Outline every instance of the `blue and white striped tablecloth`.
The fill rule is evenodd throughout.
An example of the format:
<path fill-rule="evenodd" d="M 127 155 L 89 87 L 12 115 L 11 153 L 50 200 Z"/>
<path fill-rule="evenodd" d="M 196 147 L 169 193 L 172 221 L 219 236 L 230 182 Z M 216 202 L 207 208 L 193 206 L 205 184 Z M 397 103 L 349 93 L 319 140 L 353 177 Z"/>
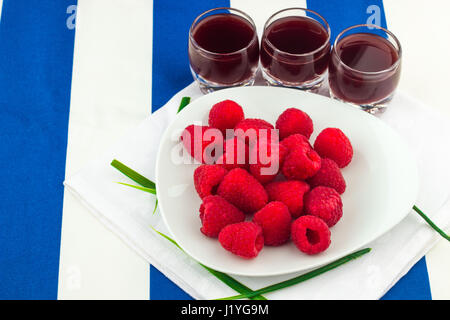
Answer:
<path fill-rule="evenodd" d="M 238 7 L 249 13 L 260 26 L 271 13 L 281 8 L 294 6 L 307 7 L 320 13 L 328 20 L 334 37 L 345 27 L 374 19 L 383 26 L 390 25 L 389 18 L 396 19 L 386 10 L 390 1 L 372 0 L 296 0 L 259 1 L 253 0 L 212 0 L 190 1 L 168 0 L 72 0 L 3 0 L 0 27 L 0 162 L 2 180 L 0 194 L 0 299 L 70 299 L 95 298 L 184 299 L 191 298 L 153 267 L 149 266 L 92 218 L 87 211 L 64 191 L 62 183 L 66 174 L 78 169 L 151 112 L 159 108 L 174 94 L 192 82 L 187 55 L 187 34 L 189 26 L 197 15 L 212 7 Z M 430 274 L 424 257 L 385 295 L 383 299 L 431 299 L 430 279 L 437 282 L 449 281 Z"/>

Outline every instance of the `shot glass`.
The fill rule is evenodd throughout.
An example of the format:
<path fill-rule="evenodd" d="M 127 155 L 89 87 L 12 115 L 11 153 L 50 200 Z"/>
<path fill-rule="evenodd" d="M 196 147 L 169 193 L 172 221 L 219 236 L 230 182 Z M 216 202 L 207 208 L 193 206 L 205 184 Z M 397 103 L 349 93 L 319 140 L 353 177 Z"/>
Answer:
<path fill-rule="evenodd" d="M 238 86 L 253 85 L 258 67 L 259 53 L 259 44 L 255 25 L 252 19 L 245 13 L 236 9 L 223 7 L 209 10 L 196 17 L 189 31 L 189 44 L 188 49 L 191 71 L 194 78 L 198 83 L 203 93 L 209 92 L 224 88 Z"/>
<path fill-rule="evenodd" d="M 263 76 L 269 85 L 290 87 L 307 90 L 317 89 L 322 84 L 327 70 L 331 45 L 330 44 L 330 29 L 328 23 L 324 18 L 314 11 L 302 8 L 289 8 L 277 12 L 270 17 L 265 24 L 263 35 L 261 42 L 260 58 Z"/>
<path fill-rule="evenodd" d="M 384 28 L 374 25 L 363 24 L 350 27 L 341 32 L 336 39 L 331 54 L 329 66 L 329 85 L 331 97 L 354 105 L 373 114 L 384 111 L 388 103 L 392 99 L 400 78 L 402 49 L 400 43 L 393 33 Z"/>

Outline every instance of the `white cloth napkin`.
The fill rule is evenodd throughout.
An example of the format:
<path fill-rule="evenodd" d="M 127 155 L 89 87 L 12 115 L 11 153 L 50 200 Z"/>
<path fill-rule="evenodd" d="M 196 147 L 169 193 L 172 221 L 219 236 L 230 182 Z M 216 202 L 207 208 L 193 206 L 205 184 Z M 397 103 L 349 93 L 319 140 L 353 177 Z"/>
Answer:
<path fill-rule="evenodd" d="M 202 95 L 194 82 L 174 96 L 165 106 L 154 113 L 126 136 L 110 151 L 65 181 L 66 188 L 88 207 L 93 214 L 132 248 L 184 290 L 196 299 L 211 299 L 237 294 L 209 273 L 184 253 L 152 230 L 150 224 L 163 233 L 169 234 L 158 211 L 152 215 L 155 201 L 152 195 L 114 183 L 118 181 L 131 182 L 109 164 L 114 158 L 154 181 L 156 156 L 162 134 L 176 114 L 182 96 L 190 96 L 193 100 Z M 416 213 L 411 212 L 403 221 L 389 232 L 369 245 L 373 250 L 368 254 L 354 261 L 301 284 L 265 295 L 270 299 L 379 299 L 432 247 L 439 237 Z M 450 133 L 443 121 L 426 107 L 398 91 L 388 110 L 380 117 L 401 134 L 415 153 L 418 160 L 421 180 L 421 189 L 417 204 L 440 226 L 446 228 L 450 223 L 450 171 L 448 167 L 450 152 L 447 147 Z M 283 276 L 256 278 L 235 276 L 235 278 L 254 290 L 299 275 L 298 273 Z"/>

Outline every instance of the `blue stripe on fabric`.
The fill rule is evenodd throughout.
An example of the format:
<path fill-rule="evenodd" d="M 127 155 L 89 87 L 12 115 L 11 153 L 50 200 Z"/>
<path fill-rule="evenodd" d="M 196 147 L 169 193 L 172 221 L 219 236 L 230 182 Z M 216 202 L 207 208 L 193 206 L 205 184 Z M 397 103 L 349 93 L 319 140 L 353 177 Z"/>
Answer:
<path fill-rule="evenodd" d="M 190 1 L 168 0 L 154 0 L 153 17 L 154 21 L 153 30 L 153 52 L 152 103 L 154 111 L 162 106 L 176 93 L 191 83 L 193 79 L 189 69 L 189 63 L 187 50 L 188 46 L 188 34 L 191 24 L 198 15 L 207 10 L 218 7 L 230 7 L 230 0 L 206 0 Z"/>
<path fill-rule="evenodd" d="M 188 44 L 188 34 L 190 26 L 196 17 L 203 12 L 209 9 L 217 7 L 230 7 L 229 0 L 208 0 L 190 1 L 168 0 L 154 0 L 153 17 L 153 53 L 152 86 L 152 103 L 154 111 L 162 106 L 176 93 L 191 83 L 193 80 L 189 67 L 189 63 L 187 50 Z M 155 268 L 152 266 L 150 272 L 150 295 L 151 299 L 193 299 L 174 284 Z"/>
<path fill-rule="evenodd" d="M 431 300 L 431 294 L 429 281 L 427 268 L 425 258 L 424 256 L 422 259 L 417 262 L 414 266 L 404 277 L 400 279 L 394 287 L 383 296 L 382 300 Z"/>
<path fill-rule="evenodd" d="M 74 40 L 74 30 L 69 30 L 66 25 L 67 6 L 76 4 L 76 0 L 40 1 L 18 0 L 4 0 L 0 28 L 0 43 L 2 55 L 0 62 L 0 165 L 2 171 L 2 184 L 0 194 L 0 299 L 57 299 L 63 191 L 62 183 L 64 179 Z"/>
<path fill-rule="evenodd" d="M 377 5 L 380 10 L 380 25 L 385 28 L 387 24 L 382 0 L 342 0 L 333 2 L 320 0 L 307 0 L 307 8 L 317 12 L 323 16 L 328 22 L 332 31 L 332 42 L 334 42 L 334 38 L 344 29 L 350 26 L 358 24 L 364 24 L 374 11 L 368 7 Z M 422 258 L 410 271 L 407 275 L 400 280 L 385 296 L 386 299 L 431 299 L 431 294 L 425 258 Z"/>
<path fill-rule="evenodd" d="M 379 26 L 386 27 L 386 18 L 384 12 L 383 2 L 380 0 L 343 0 L 335 1 L 313 0 L 307 0 L 307 8 L 317 12 L 325 18 L 330 26 L 331 30 L 331 43 L 333 43 L 336 36 L 346 28 L 354 25 L 367 23 L 367 19 L 372 15 L 373 11 L 371 6 L 376 6 L 379 8 L 380 16 Z"/>

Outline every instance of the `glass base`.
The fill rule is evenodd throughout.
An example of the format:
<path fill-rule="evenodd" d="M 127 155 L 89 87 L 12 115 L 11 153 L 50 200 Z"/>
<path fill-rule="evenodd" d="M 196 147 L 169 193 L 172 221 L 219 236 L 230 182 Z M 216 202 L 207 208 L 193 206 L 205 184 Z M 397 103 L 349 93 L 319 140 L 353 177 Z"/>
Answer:
<path fill-rule="evenodd" d="M 315 93 L 318 91 L 322 84 L 326 76 L 326 72 L 315 79 L 310 81 L 299 84 L 297 84 L 287 83 L 273 77 L 262 68 L 262 75 L 267 85 L 272 86 L 277 86 L 289 88 L 293 88 Z"/>
<path fill-rule="evenodd" d="M 361 105 L 346 101 L 341 99 L 334 95 L 331 89 L 330 90 L 330 97 L 336 100 L 346 103 L 371 114 L 379 114 L 385 112 L 387 107 L 389 103 L 392 99 L 394 95 L 395 91 L 388 96 L 387 97 L 375 102 L 367 104 L 361 104 Z"/>
<path fill-rule="evenodd" d="M 213 92 L 218 90 L 235 87 L 246 86 L 251 86 L 254 84 L 255 80 L 255 76 L 254 74 L 251 78 L 235 84 L 229 85 L 225 85 L 209 81 L 197 74 L 191 68 L 191 72 L 195 81 L 199 84 L 199 87 L 202 93 L 205 94 Z"/>

